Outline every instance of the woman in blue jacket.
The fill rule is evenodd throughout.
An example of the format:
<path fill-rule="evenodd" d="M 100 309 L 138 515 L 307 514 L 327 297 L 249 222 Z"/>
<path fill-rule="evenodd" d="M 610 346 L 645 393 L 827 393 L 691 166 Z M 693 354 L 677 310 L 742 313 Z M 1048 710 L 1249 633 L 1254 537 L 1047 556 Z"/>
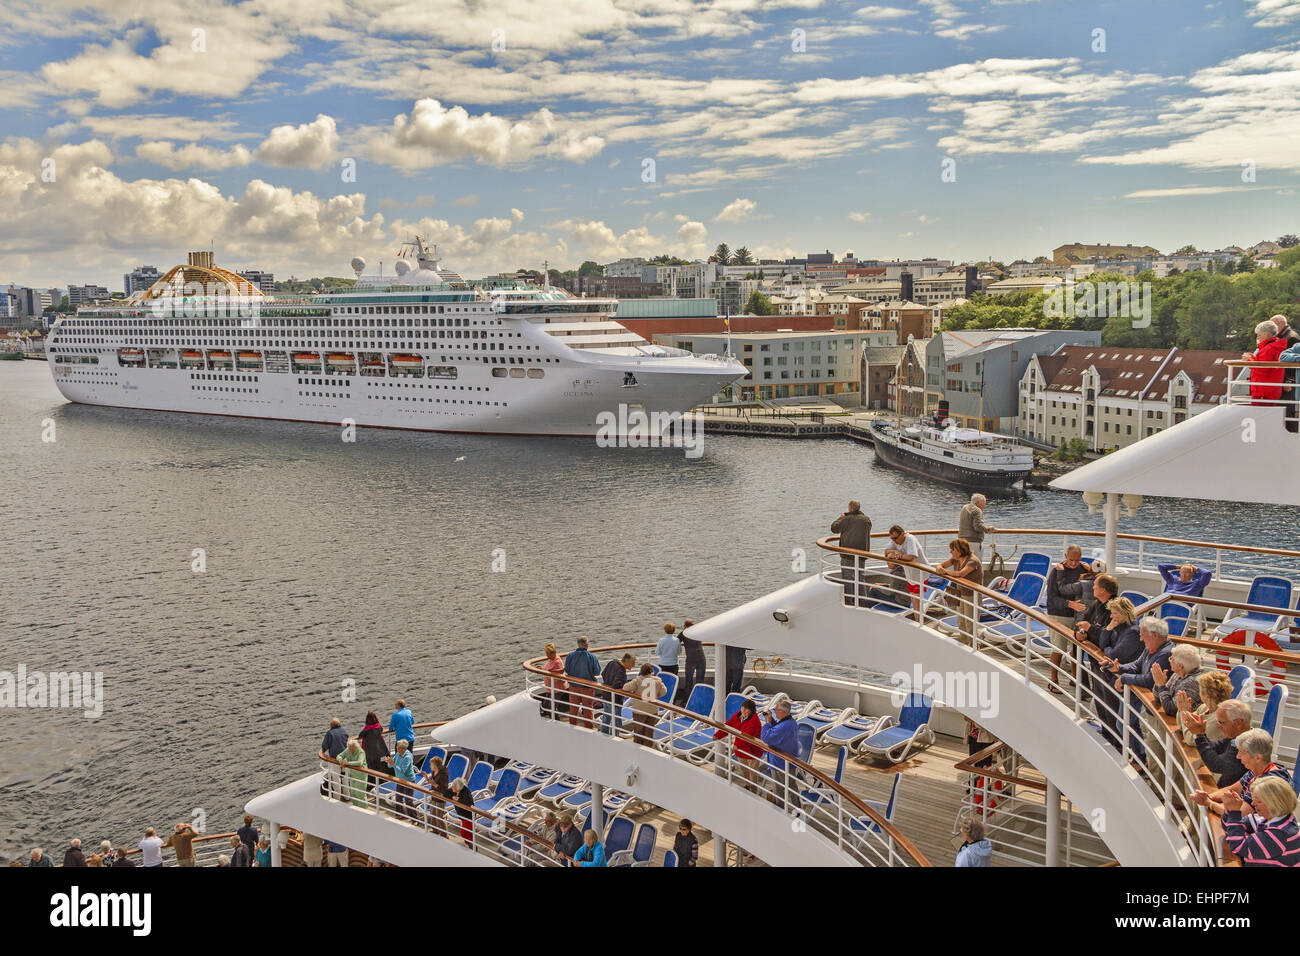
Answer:
<path fill-rule="evenodd" d="M 594 830 L 588 830 L 584 833 L 583 844 L 574 855 L 574 865 L 580 867 L 606 867 L 605 851 Z"/>

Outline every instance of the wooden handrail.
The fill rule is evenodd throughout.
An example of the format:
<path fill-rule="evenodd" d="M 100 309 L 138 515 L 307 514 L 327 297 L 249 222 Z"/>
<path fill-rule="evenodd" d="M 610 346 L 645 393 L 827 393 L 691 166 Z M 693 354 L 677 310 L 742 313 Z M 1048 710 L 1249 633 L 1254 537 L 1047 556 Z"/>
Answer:
<path fill-rule="evenodd" d="M 469 810 L 473 815 L 490 821 L 494 824 L 501 824 L 518 835 L 554 851 L 554 844 L 512 822 L 478 809 L 471 804 L 467 806 L 426 787 L 412 781 L 405 781 L 387 774 L 364 767 L 346 764 L 330 757 L 321 757 L 320 761 L 336 765 L 344 776 L 349 772 L 361 772 L 386 782 L 392 782 L 407 789 L 418 792 Z M 352 783 L 344 778 L 339 785 L 341 790 L 348 791 Z M 341 802 L 350 802 L 350 796 L 341 798 Z"/>
<path fill-rule="evenodd" d="M 1274 555 L 1281 555 L 1300 558 L 1300 551 L 1220 543 L 1146 535 L 1118 531 L 1116 537 L 1121 540 L 1140 541 L 1179 545 L 1192 548 L 1225 550 Z M 1000 527 L 990 535 L 1040 535 L 1057 537 L 1065 536 L 1105 538 L 1105 531 L 1070 529 L 1046 529 L 1004 528 Z M 956 537 L 960 534 L 958 529 L 925 529 L 908 532 L 914 535 L 945 535 Z M 872 532 L 871 537 L 888 537 L 888 532 Z M 831 535 L 819 540 L 838 541 L 838 535 Z"/>
<path fill-rule="evenodd" d="M 886 834 L 919 866 L 928 867 L 932 865 L 919 849 L 879 813 L 846 788 L 797 757 L 774 750 L 761 740 L 674 704 L 656 700 L 657 707 L 712 728 L 764 752 L 775 756 L 807 773 L 822 787 L 833 791 L 850 804 L 860 817 L 867 817 Z M 642 699 L 610 686 L 564 675 L 562 679 L 570 685 L 576 684 L 606 694 L 616 695 L 629 702 L 637 702 Z M 546 657 L 524 661 L 524 671 L 543 677 L 560 678 L 538 666 Z M 639 648 L 655 648 L 655 644 L 640 643 L 609 646 L 589 649 L 593 653 Z"/>
<path fill-rule="evenodd" d="M 225 833 L 197 836 L 191 842 L 192 845 L 216 840 L 227 840 L 239 834 L 235 831 Z M 129 856 L 144 852 L 138 847 L 126 850 L 126 855 Z M 170 847 L 166 849 L 175 849 Z"/>
<path fill-rule="evenodd" d="M 1192 596 L 1181 595 L 1165 592 L 1145 602 L 1136 610 L 1140 613 L 1152 611 L 1170 602 L 1224 607 L 1294 617 L 1300 616 L 1300 611 L 1295 611 Z M 1231 645 L 1205 639 L 1170 635 L 1171 641 L 1201 648 L 1290 663 L 1300 664 L 1300 654 L 1279 650 L 1274 651 L 1247 645 Z"/>
<path fill-rule="evenodd" d="M 975 765 L 980 761 L 994 757 L 1003 749 L 1009 748 L 1009 745 L 1001 741 L 995 741 L 986 748 L 958 761 L 954 765 L 954 769 L 994 779 L 1043 792 L 1047 791 L 1047 786 L 1041 782 L 1007 774 L 992 767 L 982 767 Z"/>

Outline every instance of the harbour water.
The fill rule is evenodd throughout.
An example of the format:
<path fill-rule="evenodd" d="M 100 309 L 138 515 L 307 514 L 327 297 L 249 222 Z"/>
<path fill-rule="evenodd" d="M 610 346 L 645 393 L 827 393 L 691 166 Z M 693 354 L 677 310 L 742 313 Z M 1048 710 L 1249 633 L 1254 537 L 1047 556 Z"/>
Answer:
<path fill-rule="evenodd" d="M 871 450 L 847 440 L 781 441 L 709 435 L 699 460 L 672 449 L 602 449 L 584 440 L 503 438 L 361 430 L 349 445 L 336 428 L 68 405 L 58 393 L 43 362 L 0 363 L 0 480 L 6 512 L 0 537 L 0 671 L 103 673 L 103 715 L 90 720 L 78 709 L 0 708 L 0 860 L 41 845 L 60 856 L 68 838 L 136 842 L 144 825 L 163 827 L 203 809 L 210 833 L 232 828 L 247 798 L 314 770 L 313 753 L 330 715 L 357 731 L 366 708 L 386 716 L 404 695 L 420 721 L 444 718 L 523 685 L 518 663 L 551 639 L 566 651 L 578 633 L 604 643 L 655 639 L 662 621 L 707 617 L 796 579 L 797 548 L 817 567 L 816 541 L 851 496 L 861 498 L 876 526 L 953 527 L 964 493 L 876 464 Z M 1136 524 L 1144 533 L 1296 547 L 1299 509 L 1148 499 Z M 1000 526 L 1102 528 L 1077 495 L 1045 492 L 990 503 L 989 521 Z M 357 703 L 340 703 L 351 686 Z"/>

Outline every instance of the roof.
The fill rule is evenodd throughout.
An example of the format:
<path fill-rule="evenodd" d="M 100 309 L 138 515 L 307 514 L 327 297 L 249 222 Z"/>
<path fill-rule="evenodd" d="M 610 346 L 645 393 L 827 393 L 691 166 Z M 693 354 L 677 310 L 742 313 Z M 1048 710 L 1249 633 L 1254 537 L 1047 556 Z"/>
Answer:
<path fill-rule="evenodd" d="M 1043 330 L 1011 328 L 1009 329 L 969 329 L 944 331 L 938 334 L 943 348 L 945 362 L 970 352 L 996 343 L 1000 345 L 1042 334 Z"/>
<path fill-rule="evenodd" d="M 1051 356 L 1039 357 L 1049 391 L 1080 392 L 1083 373 L 1091 367 L 1097 371 L 1101 394 L 1119 398 L 1161 400 L 1167 396 L 1170 384 L 1181 373 L 1185 373 L 1192 385 L 1192 403 L 1204 404 L 1217 402 L 1226 392 L 1226 369 L 1222 362 L 1238 357 L 1237 352 L 1146 348 L 1123 348 L 1099 346 L 1064 346 Z M 1053 368 L 1049 375 L 1049 359 Z"/>

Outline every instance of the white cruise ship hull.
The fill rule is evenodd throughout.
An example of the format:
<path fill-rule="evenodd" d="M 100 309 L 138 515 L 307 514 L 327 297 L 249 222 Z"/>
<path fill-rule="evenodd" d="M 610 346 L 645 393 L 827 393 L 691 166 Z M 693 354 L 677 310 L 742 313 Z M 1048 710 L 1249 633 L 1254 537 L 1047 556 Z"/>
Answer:
<path fill-rule="evenodd" d="M 558 436 L 594 436 L 599 433 L 623 435 L 638 408 L 651 418 L 682 413 L 710 398 L 738 376 L 734 370 L 702 373 L 696 360 L 680 363 L 670 359 L 550 366 L 544 378 L 494 378 L 489 367 L 461 366 L 456 381 L 444 382 L 426 378 L 259 371 L 246 369 L 200 370 L 119 366 L 115 354 L 101 355 L 99 364 L 50 364 L 56 386 L 70 402 L 113 407 L 338 425 L 349 421 L 359 426 L 426 431 Z M 623 387 L 625 372 L 633 372 L 638 385 Z"/>

